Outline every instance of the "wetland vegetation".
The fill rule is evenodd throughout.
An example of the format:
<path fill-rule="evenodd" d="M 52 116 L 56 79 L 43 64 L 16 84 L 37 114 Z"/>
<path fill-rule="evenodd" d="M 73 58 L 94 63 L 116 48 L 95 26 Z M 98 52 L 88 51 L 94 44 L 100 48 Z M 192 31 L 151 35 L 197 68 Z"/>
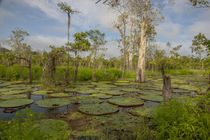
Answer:
<path fill-rule="evenodd" d="M 156 44 L 155 37 L 157 33 L 155 29 L 156 24 L 162 21 L 161 8 L 155 6 L 154 0 L 133 0 L 129 1 L 119 0 L 99 0 L 94 3 L 97 6 L 106 6 L 115 11 L 119 12 L 114 27 L 119 33 L 118 47 L 122 51 L 119 57 L 109 58 L 105 57 L 107 39 L 105 34 L 97 29 L 81 32 L 75 32 L 72 37 L 70 31 L 72 15 L 81 14 L 80 11 L 73 10 L 69 3 L 61 2 L 56 5 L 62 13 L 67 15 L 67 42 L 61 46 L 55 46 L 49 45 L 49 51 L 34 50 L 25 40 L 30 34 L 19 27 L 12 31 L 10 37 L 5 42 L 9 47 L 0 46 L 0 140 L 112 140 L 167 140 L 171 139 L 188 140 L 209 140 L 210 136 L 210 73 L 209 69 L 210 63 L 210 40 L 202 33 L 196 34 L 193 39 L 189 51 L 191 51 L 190 55 L 184 57 L 179 51 L 182 45 L 172 47 L 170 42 L 166 43 L 167 49 L 162 49 Z M 193 8 L 209 8 L 209 2 L 204 0 L 197 0 L 193 1 L 189 0 L 188 3 Z"/>

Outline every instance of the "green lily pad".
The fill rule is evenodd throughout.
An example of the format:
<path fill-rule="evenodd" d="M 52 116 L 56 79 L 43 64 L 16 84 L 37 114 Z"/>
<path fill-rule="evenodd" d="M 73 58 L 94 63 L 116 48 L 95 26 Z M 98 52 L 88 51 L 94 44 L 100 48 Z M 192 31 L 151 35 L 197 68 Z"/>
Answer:
<path fill-rule="evenodd" d="M 0 88 L 0 93 L 11 91 L 11 89 L 9 88 Z"/>
<path fill-rule="evenodd" d="M 122 91 L 129 92 L 140 92 L 140 89 L 130 88 L 123 88 Z"/>
<path fill-rule="evenodd" d="M 12 100 L 9 100 L 0 102 L 0 108 L 11 108 L 18 107 L 31 104 L 33 103 L 33 100 L 31 99 L 16 99 Z"/>
<path fill-rule="evenodd" d="M 141 99 L 151 101 L 158 102 L 162 102 L 163 101 L 163 97 L 158 95 L 143 95 L 142 94 Z"/>
<path fill-rule="evenodd" d="M 112 95 L 102 94 L 91 94 L 93 95 L 89 95 L 95 97 L 102 99 L 108 99 L 112 97 Z"/>
<path fill-rule="evenodd" d="M 13 95 L 20 94 L 28 91 L 24 90 L 20 90 L 22 91 L 12 91 L 4 92 L 0 93 L 0 95 Z"/>
<path fill-rule="evenodd" d="M 115 113 L 119 111 L 118 107 L 107 103 L 104 103 L 100 104 L 95 104 L 83 105 L 79 107 L 79 111 L 85 114 L 92 115 L 103 115 Z"/>
<path fill-rule="evenodd" d="M 129 83 L 129 81 L 117 80 L 119 81 L 115 81 L 118 83 Z"/>
<path fill-rule="evenodd" d="M 46 99 L 37 101 L 36 104 L 41 107 L 48 108 L 55 108 L 65 106 L 71 103 L 72 102 L 68 99 L 62 98 L 54 98 L 50 99 Z"/>
<path fill-rule="evenodd" d="M 26 98 L 28 96 L 24 94 L 20 94 L 18 95 L 6 95 L 0 96 L 0 99 L 5 100 L 13 99 L 17 99 Z"/>
<path fill-rule="evenodd" d="M 34 128 L 39 130 L 41 132 L 46 136 L 47 136 L 47 140 L 68 140 L 71 132 L 71 128 L 70 130 L 68 123 L 64 122 L 66 121 L 51 119 L 43 119 L 35 122 L 35 124 L 31 127 L 35 127 Z"/>
<path fill-rule="evenodd" d="M 108 91 L 103 91 L 103 93 L 110 95 L 117 96 L 125 94 L 124 93 L 118 90 L 106 90 Z"/>
<path fill-rule="evenodd" d="M 134 98 L 120 97 L 118 98 L 113 98 L 108 100 L 108 104 L 109 103 L 123 107 L 127 107 L 140 106 L 144 104 L 144 101 Z"/>
<path fill-rule="evenodd" d="M 154 91 L 150 90 L 152 91 L 146 90 L 148 91 L 144 91 L 140 92 L 143 93 L 145 95 L 162 95 L 162 92 L 160 91 Z"/>
<path fill-rule="evenodd" d="M 95 97 L 85 96 L 74 96 L 76 97 L 72 97 L 71 99 L 73 103 L 80 104 L 91 104 L 102 103 L 103 101 Z"/>
<path fill-rule="evenodd" d="M 152 113 L 153 113 L 155 108 L 154 107 L 150 107 L 146 106 L 148 107 L 142 106 L 144 107 L 138 107 L 130 109 L 129 112 L 130 113 L 133 115 L 141 116 L 151 118 L 152 117 Z"/>
<path fill-rule="evenodd" d="M 74 91 L 78 92 L 80 94 L 91 94 L 98 93 L 100 92 L 93 89 L 78 89 Z"/>
<path fill-rule="evenodd" d="M 54 97 L 68 97 L 72 96 L 67 93 L 52 93 L 54 94 L 49 94 L 49 96 Z"/>
<path fill-rule="evenodd" d="M 114 83 L 115 85 L 120 86 L 129 86 L 131 84 L 127 83 Z"/>
<path fill-rule="evenodd" d="M 109 130 L 113 132 L 115 130 L 121 131 L 122 130 L 127 131 L 125 132 L 129 131 L 133 132 L 138 126 L 142 124 L 142 119 L 140 117 L 136 116 L 134 116 L 126 112 L 118 112 L 120 113 L 115 113 L 110 115 L 98 116 L 93 117 L 93 118 L 92 122 L 98 126 L 98 125 L 107 130 Z"/>
<path fill-rule="evenodd" d="M 32 92 L 33 95 L 48 95 L 48 93 L 52 93 L 54 91 L 47 91 L 42 90 L 38 91 Z"/>
<path fill-rule="evenodd" d="M 94 89 L 97 90 L 103 90 L 101 91 L 106 90 L 112 90 L 110 88 L 104 87 L 98 87 Z"/>

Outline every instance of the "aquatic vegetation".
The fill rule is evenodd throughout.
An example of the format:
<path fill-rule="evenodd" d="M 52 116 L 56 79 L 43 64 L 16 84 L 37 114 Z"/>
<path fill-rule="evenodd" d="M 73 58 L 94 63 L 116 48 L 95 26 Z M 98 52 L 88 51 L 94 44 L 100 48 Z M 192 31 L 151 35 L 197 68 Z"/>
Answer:
<path fill-rule="evenodd" d="M 126 82 L 124 83 L 125 82 L 120 83 L 116 83 L 118 82 L 114 83 L 114 85 L 121 86 L 129 86 L 130 84 Z"/>
<path fill-rule="evenodd" d="M 87 89 L 83 88 L 81 89 L 76 89 L 75 91 L 79 93 L 80 94 L 91 94 L 98 93 L 100 92 L 93 89 Z"/>
<path fill-rule="evenodd" d="M 151 101 L 158 102 L 162 102 L 163 101 L 163 97 L 158 95 L 144 95 L 140 96 L 142 98 L 140 99 Z"/>
<path fill-rule="evenodd" d="M 104 90 L 106 91 L 101 91 L 104 93 L 110 95 L 116 96 L 123 95 L 125 93 L 118 90 Z"/>
<path fill-rule="evenodd" d="M 148 107 L 150 106 L 141 106 L 143 107 L 138 107 L 130 109 L 129 112 L 130 113 L 133 115 L 135 115 L 145 117 L 151 118 L 152 117 L 152 113 L 153 113 L 155 108 L 152 106 Z"/>
<path fill-rule="evenodd" d="M 137 129 L 138 125 L 141 125 L 142 119 L 140 117 L 134 116 L 128 113 L 124 112 L 119 112 L 114 114 L 102 116 L 95 116 L 92 121 L 95 125 L 100 124 L 102 128 L 102 129 L 106 129 L 110 131 L 120 131 L 124 130 L 124 132 L 127 131 L 132 131 L 136 129 Z"/>
<path fill-rule="evenodd" d="M 32 92 L 33 95 L 48 95 L 48 93 L 52 93 L 54 91 L 49 91 L 42 90 L 38 91 Z"/>
<path fill-rule="evenodd" d="M 28 96 L 24 94 L 20 94 L 18 95 L 4 95 L 0 96 L 0 99 L 5 100 L 13 99 L 17 99 L 26 98 Z"/>
<path fill-rule="evenodd" d="M 49 99 L 46 99 L 37 101 L 36 103 L 39 107 L 50 108 L 55 108 L 65 106 L 71 103 L 72 102 L 68 99 L 64 98 L 53 98 Z"/>
<path fill-rule="evenodd" d="M 112 97 L 112 95 L 102 94 L 91 94 L 93 95 L 89 95 L 95 97 L 102 99 L 108 99 Z"/>
<path fill-rule="evenodd" d="M 95 97 L 85 96 L 74 96 L 76 97 L 72 97 L 70 98 L 73 103 L 78 104 L 92 104 L 101 103 L 104 101 L 102 100 L 101 100 Z"/>
<path fill-rule="evenodd" d="M 100 104 L 95 104 L 83 105 L 79 107 L 79 111 L 85 114 L 92 115 L 103 115 L 115 113 L 119 111 L 117 106 L 112 105 L 107 103 L 102 103 Z"/>
<path fill-rule="evenodd" d="M 33 100 L 31 99 L 12 99 L 14 100 L 10 100 L 2 101 L 0 103 L 0 108 L 12 108 L 19 107 L 31 104 L 33 103 Z"/>
<path fill-rule="evenodd" d="M 147 95 L 162 95 L 162 92 L 160 91 L 146 90 L 145 90 L 141 92 L 142 94 Z"/>
<path fill-rule="evenodd" d="M 74 120 L 83 119 L 87 116 L 82 113 L 78 112 L 71 112 L 71 113 L 67 115 L 67 119 L 70 120 Z"/>
<path fill-rule="evenodd" d="M 47 137 L 48 140 L 68 140 L 71 133 L 71 129 L 69 128 L 68 123 L 64 122 L 66 121 L 51 119 L 43 119 L 36 121 L 36 123 L 31 127 L 35 127 L 34 128 L 39 130 L 45 137 Z"/>
<path fill-rule="evenodd" d="M 54 94 L 49 94 L 50 97 L 60 97 L 58 98 L 62 97 L 60 98 L 65 97 L 70 97 L 71 95 L 67 93 L 52 93 Z"/>
<path fill-rule="evenodd" d="M 20 112 L 16 112 L 16 116 L 11 120 L 7 121 L 1 121 L 0 119 L 0 136 L 2 140 L 24 140 L 22 139 L 29 140 L 67 140 L 71 134 L 71 130 L 66 122 L 60 120 L 46 119 L 42 119 L 40 118 L 44 115 L 36 113 L 35 113 L 28 109 L 26 109 Z"/>
<path fill-rule="evenodd" d="M 117 98 L 113 98 L 108 100 L 108 104 L 109 103 L 120 106 L 125 107 L 140 106 L 144 104 L 144 101 L 140 100 L 141 99 L 131 98 L 124 97 L 121 97 Z"/>
<path fill-rule="evenodd" d="M 141 90 L 140 89 L 130 88 L 125 88 L 121 89 L 122 91 L 129 92 L 140 92 Z"/>

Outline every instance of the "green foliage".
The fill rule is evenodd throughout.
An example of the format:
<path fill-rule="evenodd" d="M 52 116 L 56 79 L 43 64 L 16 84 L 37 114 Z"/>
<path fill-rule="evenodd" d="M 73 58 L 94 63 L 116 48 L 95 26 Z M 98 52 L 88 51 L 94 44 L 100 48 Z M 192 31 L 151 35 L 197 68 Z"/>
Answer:
<path fill-rule="evenodd" d="M 1 140 L 60 140 L 58 139 L 67 140 L 70 135 L 70 131 L 67 124 L 63 121 L 59 120 L 45 119 L 40 120 L 43 115 L 32 112 L 30 109 L 25 109 L 25 110 L 21 112 L 17 112 L 15 117 L 11 120 L 8 121 L 4 121 L 0 120 L 0 136 Z"/>
<path fill-rule="evenodd" d="M 158 133 L 158 134 L 157 138 L 162 140 L 169 139 L 185 139 L 189 140 L 196 139 L 200 139 L 207 140 L 209 136 L 209 120 L 210 116 L 209 113 L 201 111 L 201 109 L 196 106 L 195 106 L 189 102 L 184 102 L 184 103 L 176 101 L 171 101 L 163 105 L 158 106 L 153 116 L 152 123 L 154 125 L 155 129 Z"/>
<path fill-rule="evenodd" d="M 44 135 L 37 129 L 31 126 L 35 125 L 34 124 L 34 120 L 40 119 L 41 115 L 35 113 L 30 110 L 25 110 L 22 112 L 17 112 L 15 117 L 12 120 L 8 121 L 4 121 L 0 120 L 0 134 L 1 140 L 20 140 L 24 139 L 31 140 L 40 140 L 44 139 Z"/>

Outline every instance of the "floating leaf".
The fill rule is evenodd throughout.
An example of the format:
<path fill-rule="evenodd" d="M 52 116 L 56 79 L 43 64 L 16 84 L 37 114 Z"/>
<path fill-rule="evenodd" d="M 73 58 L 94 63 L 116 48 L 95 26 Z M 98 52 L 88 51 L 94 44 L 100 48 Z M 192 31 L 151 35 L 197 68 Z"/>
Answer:
<path fill-rule="evenodd" d="M 50 99 L 46 99 L 37 101 L 36 104 L 41 107 L 48 108 L 55 108 L 65 106 L 71 103 L 72 102 L 68 99 L 62 98 L 54 98 Z"/>
<path fill-rule="evenodd" d="M 31 99 L 15 99 L 13 100 L 9 100 L 0 102 L 0 107 L 3 108 L 11 108 L 18 107 L 31 104 L 33 103 L 33 100 Z"/>
<path fill-rule="evenodd" d="M 103 103 L 101 104 L 95 104 L 83 105 L 79 107 L 79 111 L 86 114 L 91 115 L 102 115 L 111 114 L 119 111 L 117 106 L 112 105 L 107 103 Z"/>
<path fill-rule="evenodd" d="M 162 102 L 163 101 L 163 97 L 162 96 L 154 95 L 143 95 L 142 94 L 141 99 L 151 101 L 158 102 Z"/>
<path fill-rule="evenodd" d="M 112 95 L 102 94 L 91 94 L 93 95 L 89 95 L 95 97 L 102 99 L 108 99 L 112 97 Z"/>
<path fill-rule="evenodd" d="M 141 100 L 134 98 L 120 97 L 118 98 L 113 98 L 108 100 L 108 104 L 109 103 L 120 106 L 125 107 L 140 106 L 144 104 L 145 103 Z"/>

